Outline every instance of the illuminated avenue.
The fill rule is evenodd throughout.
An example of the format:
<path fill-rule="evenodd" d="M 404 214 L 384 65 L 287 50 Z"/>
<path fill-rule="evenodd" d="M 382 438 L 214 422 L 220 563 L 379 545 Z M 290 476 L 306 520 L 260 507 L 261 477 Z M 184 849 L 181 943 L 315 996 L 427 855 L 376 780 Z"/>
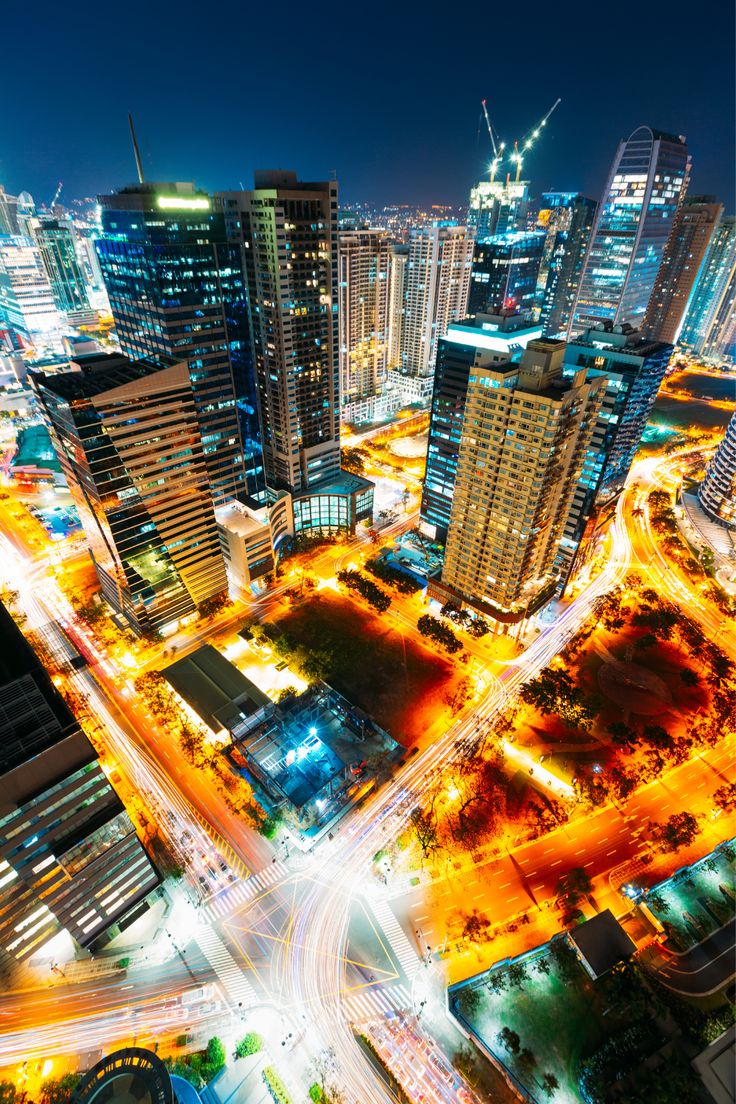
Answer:
<path fill-rule="evenodd" d="M 92 201 L 57 193 L 48 205 L 9 185 L 0 195 L 0 1100 L 25 1104 L 90 1101 L 96 1094 L 204 1102 L 567 1102 L 726 1101 L 733 1048 L 736 597 L 736 221 L 715 197 L 696 194 L 698 167 L 684 137 L 633 123 L 616 147 L 601 195 L 540 191 L 534 162 L 565 106 L 558 103 L 510 138 L 484 100 L 480 115 L 489 163 L 463 208 L 344 204 L 336 180 L 309 181 L 288 170 L 255 171 L 252 187 L 210 193 L 190 183 L 150 181 L 130 119 L 135 178 Z"/>

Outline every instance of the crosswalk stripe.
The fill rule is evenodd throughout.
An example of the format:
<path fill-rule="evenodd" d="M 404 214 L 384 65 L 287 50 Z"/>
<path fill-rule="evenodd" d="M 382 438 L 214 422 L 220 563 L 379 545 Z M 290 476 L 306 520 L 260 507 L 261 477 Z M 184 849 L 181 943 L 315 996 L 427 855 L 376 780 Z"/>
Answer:
<path fill-rule="evenodd" d="M 261 890 L 277 881 L 288 873 L 288 868 L 281 860 L 263 869 L 245 880 L 240 881 L 229 887 L 213 898 L 203 908 L 204 914 L 210 922 L 215 921 L 233 912 L 236 906 L 244 903 L 252 898 Z"/>
<path fill-rule="evenodd" d="M 226 992 L 234 1005 L 251 1006 L 257 1002 L 257 993 L 222 941 L 211 928 L 201 928 L 197 935 L 197 940 L 203 953 L 221 981 Z"/>
<path fill-rule="evenodd" d="M 411 997 L 403 986 L 395 986 L 385 989 L 366 989 L 359 992 L 351 992 L 345 996 L 345 1003 L 351 1016 L 357 1021 L 380 1018 L 411 1008 Z"/>
<path fill-rule="evenodd" d="M 370 900 L 371 908 L 379 924 L 386 936 L 397 960 L 406 975 L 410 980 L 420 967 L 420 959 L 415 949 L 410 943 L 388 904 L 382 900 Z"/>

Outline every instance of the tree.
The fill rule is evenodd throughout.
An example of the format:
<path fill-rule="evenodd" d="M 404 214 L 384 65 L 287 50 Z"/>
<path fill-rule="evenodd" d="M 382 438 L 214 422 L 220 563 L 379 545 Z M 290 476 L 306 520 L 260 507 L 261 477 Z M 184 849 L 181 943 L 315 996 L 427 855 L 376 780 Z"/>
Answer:
<path fill-rule="evenodd" d="M 477 988 L 469 986 L 462 989 L 456 1000 L 456 1007 L 462 1016 L 467 1019 L 471 1019 L 478 1011 L 480 1004 L 480 994 Z"/>
<path fill-rule="evenodd" d="M 256 1032 L 250 1032 L 237 1042 L 234 1052 L 235 1059 L 246 1057 L 259 1052 L 263 1049 L 263 1040 L 260 1034 Z"/>
<path fill-rule="evenodd" d="M 513 963 L 506 971 L 509 982 L 513 987 L 521 989 L 528 976 L 524 967 L 521 963 Z"/>
<path fill-rule="evenodd" d="M 439 850 L 439 839 L 437 819 L 435 810 L 436 794 L 431 797 L 429 804 L 424 807 L 416 807 L 411 813 L 409 818 L 416 837 L 425 858 Z"/>
<path fill-rule="evenodd" d="M 665 728 L 659 725 L 652 724 L 644 726 L 643 736 L 649 743 L 655 747 L 664 749 L 669 748 L 672 744 L 672 738 Z"/>
<path fill-rule="evenodd" d="M 456 653 L 462 649 L 462 645 L 450 628 L 440 620 L 425 613 L 418 619 L 417 628 L 421 635 L 428 637 L 434 641 L 450 654 Z"/>
<path fill-rule="evenodd" d="M 226 1060 L 226 1053 L 224 1045 L 219 1037 L 212 1037 L 208 1042 L 205 1052 L 204 1061 L 202 1067 L 202 1074 L 205 1080 L 209 1081 L 225 1066 Z"/>
<path fill-rule="evenodd" d="M 577 904 L 581 897 L 589 895 L 592 889 L 592 883 L 584 868 L 579 867 L 572 869 L 559 880 L 557 887 L 558 894 L 566 899 L 569 905 Z"/>
<path fill-rule="evenodd" d="M 736 811 L 736 783 L 731 782 L 725 784 L 717 789 L 713 795 L 713 799 L 716 806 L 725 812 L 730 813 Z"/>
<path fill-rule="evenodd" d="M 615 743 L 624 746 L 632 747 L 636 742 L 638 738 L 635 730 L 622 721 L 616 721 L 611 723 L 607 726 L 607 730 L 611 735 Z"/>
<path fill-rule="evenodd" d="M 504 1026 L 498 1034 L 498 1039 L 507 1051 L 514 1055 L 519 1055 L 521 1048 L 521 1043 L 519 1034 L 506 1026 Z"/>
<path fill-rule="evenodd" d="M 676 851 L 693 843 L 700 831 L 698 817 L 690 812 L 684 811 L 671 815 L 665 823 L 652 825 L 651 832 L 663 851 Z"/>
<path fill-rule="evenodd" d="M 482 934 L 488 927 L 488 919 L 485 915 L 480 914 L 474 909 L 472 913 L 465 918 L 462 932 L 463 936 L 473 941 L 477 941 Z"/>
<path fill-rule="evenodd" d="M 17 1090 L 13 1082 L 4 1080 L 0 1082 L 0 1104 L 18 1104 L 25 1099 L 25 1095 Z"/>
<path fill-rule="evenodd" d="M 70 1073 L 57 1078 L 48 1079 L 42 1083 L 39 1095 L 39 1104 L 68 1104 L 75 1089 L 80 1080 L 80 1075 Z"/>
<path fill-rule="evenodd" d="M 699 681 L 699 678 L 696 672 L 689 668 L 684 667 L 679 670 L 679 676 L 684 685 L 689 687 L 693 687 L 697 685 Z"/>
<path fill-rule="evenodd" d="M 551 1097 L 559 1087 L 559 1081 L 551 1072 L 545 1072 L 542 1076 L 541 1083 L 543 1091 L 545 1092 L 547 1096 Z"/>

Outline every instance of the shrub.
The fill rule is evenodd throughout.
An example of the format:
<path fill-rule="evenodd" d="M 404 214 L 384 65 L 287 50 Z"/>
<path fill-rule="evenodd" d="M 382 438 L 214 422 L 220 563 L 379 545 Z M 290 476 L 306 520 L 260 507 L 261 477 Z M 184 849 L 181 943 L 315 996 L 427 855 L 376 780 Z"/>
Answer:
<path fill-rule="evenodd" d="M 274 1101 L 278 1104 L 292 1104 L 292 1100 L 281 1078 L 273 1067 L 266 1067 L 263 1072 L 262 1076 Z"/>
<path fill-rule="evenodd" d="M 263 1039 L 257 1032 L 249 1032 L 237 1043 L 234 1053 L 234 1058 L 243 1058 L 259 1052 L 263 1049 Z"/>

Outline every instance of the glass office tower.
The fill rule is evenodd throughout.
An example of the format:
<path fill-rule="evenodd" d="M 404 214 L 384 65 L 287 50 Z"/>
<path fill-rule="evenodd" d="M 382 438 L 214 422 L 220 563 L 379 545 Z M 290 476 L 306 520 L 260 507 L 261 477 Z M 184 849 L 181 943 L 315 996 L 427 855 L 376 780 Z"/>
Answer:
<path fill-rule="evenodd" d="M 610 323 L 584 331 L 583 335 L 567 344 L 564 359 L 564 376 L 570 379 L 584 367 L 588 380 L 604 378 L 605 387 L 596 423 L 581 467 L 559 551 L 557 565 L 563 590 L 576 562 L 581 545 L 594 526 L 595 519 L 603 508 L 614 501 L 624 486 L 643 434 L 672 352 L 671 344 L 650 339 L 626 325 L 614 327 Z"/>
<path fill-rule="evenodd" d="M 729 356 L 732 360 L 736 352 L 733 347 L 736 336 L 736 216 L 724 216 L 715 230 L 699 273 L 688 305 L 680 335 L 680 343 L 700 355 L 718 357 Z"/>
<path fill-rule="evenodd" d="M 674 344 L 677 340 L 686 307 L 716 226 L 724 208 L 711 196 L 687 196 L 679 208 L 648 307 L 642 329 L 651 337 Z"/>
<path fill-rule="evenodd" d="M 188 361 L 211 489 L 216 505 L 242 492 L 261 502 L 266 496 L 257 402 L 253 374 L 247 304 L 240 246 L 227 240 L 224 221 L 207 194 L 185 183 L 135 184 L 110 195 L 100 196 L 102 235 L 96 246 L 122 351 L 132 359 L 167 356 Z"/>
<path fill-rule="evenodd" d="M 87 285 L 82 266 L 76 254 L 75 237 L 71 224 L 65 220 L 43 216 L 34 221 L 33 230 L 49 280 L 56 305 L 62 311 L 66 313 L 88 310 L 90 305 L 87 293 Z"/>
<path fill-rule="evenodd" d="M 494 314 L 503 310 L 527 311 L 535 308 L 538 278 L 546 237 L 543 232 L 511 231 L 475 242 L 468 305 L 468 314 Z"/>
<path fill-rule="evenodd" d="M 600 322 L 627 323 L 638 329 L 642 324 L 679 205 L 685 194 L 689 177 L 690 161 L 684 139 L 642 125 L 619 145 L 597 214 L 574 308 L 571 331 L 577 333 Z"/>
<path fill-rule="evenodd" d="M 31 379 L 84 529 L 103 595 L 113 609 L 126 618 L 135 632 L 166 632 L 227 588 L 225 567 L 217 529 L 203 443 L 187 361 L 131 360 L 121 355 L 94 354 L 74 362 L 75 370 L 54 374 L 30 373 Z"/>
<path fill-rule="evenodd" d="M 538 219 L 538 227 L 545 232 L 546 238 L 537 291 L 538 299 L 541 305 L 540 318 L 545 336 L 562 336 L 567 333 L 593 224 L 597 205 L 594 200 L 578 193 L 545 193 L 542 198 Z"/>

